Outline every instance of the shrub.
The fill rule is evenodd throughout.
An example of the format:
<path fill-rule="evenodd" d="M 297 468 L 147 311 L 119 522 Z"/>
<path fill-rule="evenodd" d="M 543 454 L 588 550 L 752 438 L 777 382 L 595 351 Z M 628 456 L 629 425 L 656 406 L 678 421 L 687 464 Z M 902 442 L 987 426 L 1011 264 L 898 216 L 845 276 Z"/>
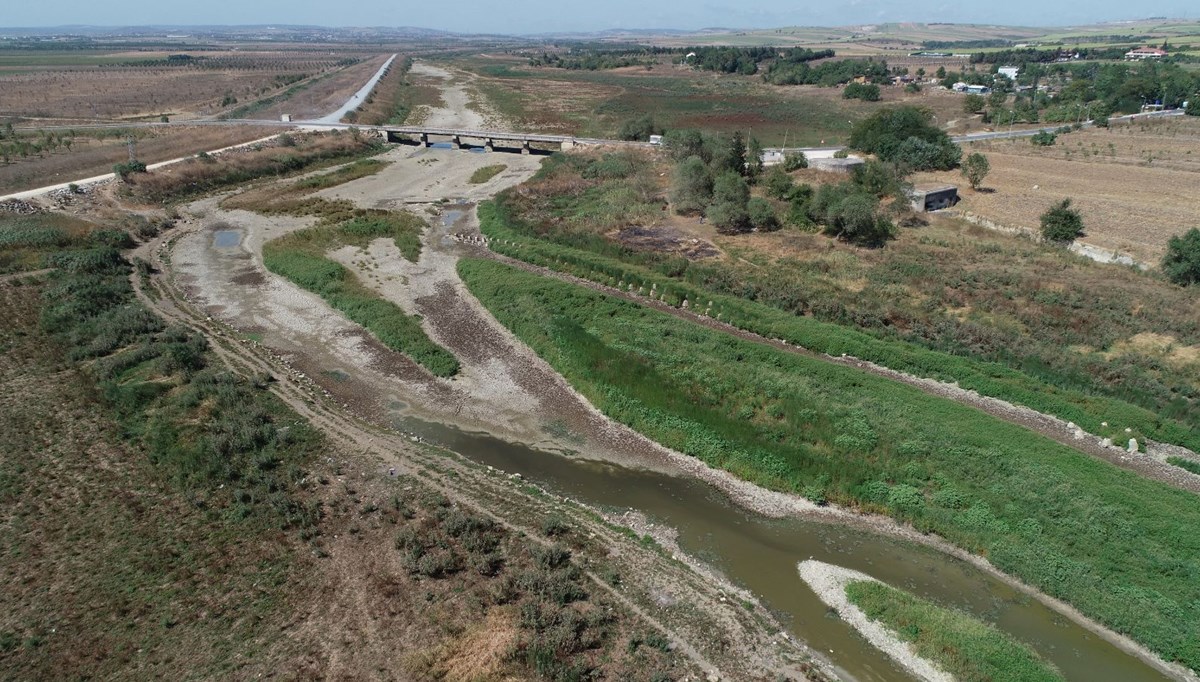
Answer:
<path fill-rule="evenodd" d="M 947 139 L 939 143 L 930 142 L 918 137 L 913 136 L 908 138 L 898 145 L 889 157 L 879 157 L 885 160 L 901 163 L 914 171 L 945 170 L 957 166 L 961 157 L 962 151 L 960 147 Z"/>
<path fill-rule="evenodd" d="M 1200 229 L 1192 228 L 1182 235 L 1171 237 L 1168 243 L 1167 253 L 1163 257 L 1161 266 L 1168 279 L 1181 286 L 1188 286 L 1200 283 Z"/>
<path fill-rule="evenodd" d="M 1044 130 L 1037 133 L 1031 137 L 1031 143 L 1035 146 L 1052 146 L 1056 143 L 1057 135 L 1053 132 L 1046 130 Z"/>
<path fill-rule="evenodd" d="M 651 135 L 662 134 L 663 130 L 662 127 L 656 124 L 652 116 L 646 115 L 641 117 L 625 121 L 620 128 L 618 134 L 619 139 L 633 141 L 648 141 Z"/>
<path fill-rule="evenodd" d="M 750 219 L 748 211 L 749 187 L 745 179 L 732 171 L 727 171 L 715 180 L 713 194 L 713 203 L 706 212 L 709 218 L 720 232 L 727 234 L 741 233 L 750 228 Z"/>
<path fill-rule="evenodd" d="M 880 89 L 878 85 L 865 83 L 851 83 L 844 88 L 842 97 L 845 99 L 856 99 L 873 102 L 880 100 Z"/>
<path fill-rule="evenodd" d="M 756 197 L 749 200 L 747 206 L 747 210 L 749 222 L 752 228 L 762 232 L 774 231 L 779 229 L 780 225 L 775 213 L 775 209 L 769 201 L 762 198 Z"/>
<path fill-rule="evenodd" d="M 794 183 L 791 177 L 782 165 L 775 165 L 767 174 L 765 178 L 764 187 L 766 194 L 774 199 L 784 200 L 789 197 L 794 187 Z"/>
<path fill-rule="evenodd" d="M 784 170 L 789 172 L 801 169 L 808 168 L 808 160 L 806 156 L 803 152 L 791 152 L 784 155 L 783 166 Z"/>
<path fill-rule="evenodd" d="M 1081 215 L 1077 210 L 1071 208 L 1071 199 L 1067 198 L 1047 210 L 1041 217 L 1041 235 L 1047 241 L 1057 243 L 1069 243 L 1083 235 L 1083 227 Z"/>
<path fill-rule="evenodd" d="M 691 156 L 676 166 L 673 172 L 669 197 L 674 210 L 677 214 L 693 214 L 703 212 L 712 199 L 713 181 L 708 169 L 703 160 L 697 156 Z"/>
<path fill-rule="evenodd" d="M 963 98 L 962 109 L 963 113 L 970 115 L 975 114 L 981 111 L 986 107 L 986 99 L 980 95 L 972 94 L 968 94 Z"/>
<path fill-rule="evenodd" d="M 136 160 L 132 160 L 127 162 L 115 164 L 112 171 L 124 181 L 132 174 L 137 173 L 147 173 L 147 166 L 143 163 Z"/>

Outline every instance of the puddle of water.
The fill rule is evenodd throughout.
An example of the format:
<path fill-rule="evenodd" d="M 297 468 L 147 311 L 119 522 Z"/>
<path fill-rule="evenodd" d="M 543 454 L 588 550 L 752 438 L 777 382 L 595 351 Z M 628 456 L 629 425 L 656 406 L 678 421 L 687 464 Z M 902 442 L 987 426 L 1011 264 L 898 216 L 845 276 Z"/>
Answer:
<path fill-rule="evenodd" d="M 453 149 L 454 147 L 451 142 L 434 142 L 429 145 L 430 148 L 437 149 Z"/>
<path fill-rule="evenodd" d="M 448 227 L 454 225 L 465 214 L 465 210 L 446 210 L 441 216 L 441 224 Z"/>
<path fill-rule="evenodd" d="M 217 248 L 236 248 L 241 243 L 241 233 L 236 230 L 221 230 L 214 233 L 213 246 Z"/>
<path fill-rule="evenodd" d="M 1095 682 L 1132 682 L 1168 680 L 1165 676 L 1027 596 L 963 562 L 918 545 L 836 524 L 794 519 L 772 520 L 742 510 L 713 488 L 701 481 L 546 453 L 481 434 L 466 433 L 443 425 L 404 418 L 396 426 L 476 461 L 516 474 L 554 491 L 595 506 L 619 510 L 634 509 L 678 530 L 680 548 L 716 566 L 734 582 L 752 591 L 780 617 L 786 627 L 858 680 L 877 682 L 907 681 L 911 678 L 832 613 L 799 578 L 796 563 L 810 558 L 862 571 L 892 585 L 965 610 L 992 623 L 1034 648 L 1071 680 Z"/>

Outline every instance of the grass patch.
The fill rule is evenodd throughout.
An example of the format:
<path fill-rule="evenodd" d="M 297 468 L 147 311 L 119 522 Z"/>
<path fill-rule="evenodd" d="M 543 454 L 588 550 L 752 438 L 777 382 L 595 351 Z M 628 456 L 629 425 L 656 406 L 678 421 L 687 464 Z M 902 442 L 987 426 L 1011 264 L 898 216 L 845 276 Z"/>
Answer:
<path fill-rule="evenodd" d="M 1200 463 L 1193 460 L 1173 456 L 1168 458 L 1166 462 L 1186 470 L 1194 474 L 1200 475 Z"/>
<path fill-rule="evenodd" d="M 1155 650 L 1165 658 L 1200 668 L 1200 581 L 1200 510 L 1193 495 L 1142 478 L 967 407 L 849 368 L 747 342 L 638 305 L 488 261 L 462 260 L 458 270 L 474 295 L 509 329 L 549 363 L 605 414 L 661 443 L 765 486 L 894 516 L 990 559 L 995 565 Z"/>
<path fill-rule="evenodd" d="M 507 169 L 507 166 L 503 164 L 496 164 L 479 168 L 473 172 L 468 182 L 472 184 L 482 184 L 487 182 Z"/>
<path fill-rule="evenodd" d="M 871 619 L 880 622 L 903 640 L 912 643 L 918 655 L 933 662 L 957 679 L 966 682 L 980 681 L 1005 682 L 1052 682 L 1064 679 L 1054 668 L 1042 660 L 1030 649 L 994 627 L 959 611 L 941 607 L 875 581 L 858 581 L 846 585 L 846 596 Z"/>
<path fill-rule="evenodd" d="M 345 245 L 364 247 L 377 238 L 391 238 L 406 257 L 415 262 L 420 247 L 419 236 L 425 225 L 418 217 L 408 213 L 391 213 L 386 215 L 365 215 L 331 225 L 321 225 L 293 233 L 265 244 L 263 248 L 264 265 L 271 271 L 320 296 L 333 307 L 371 332 L 388 348 L 405 354 L 437 376 L 450 378 L 458 372 L 459 364 L 452 354 L 429 339 L 422 328 L 419 317 L 408 315 L 399 307 L 365 286 L 345 267 L 324 255 Z"/>

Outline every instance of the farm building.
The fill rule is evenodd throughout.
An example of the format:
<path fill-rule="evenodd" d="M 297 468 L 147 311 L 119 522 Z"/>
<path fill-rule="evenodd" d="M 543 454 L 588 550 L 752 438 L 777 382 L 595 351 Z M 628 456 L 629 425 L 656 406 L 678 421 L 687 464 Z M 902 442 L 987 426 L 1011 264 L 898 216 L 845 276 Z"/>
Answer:
<path fill-rule="evenodd" d="M 1004 76 L 1013 81 L 1016 81 L 1020 71 L 1020 67 L 1010 66 L 1006 66 L 998 68 L 997 73 Z"/>
<path fill-rule="evenodd" d="M 1149 47 L 1144 47 L 1132 50 L 1126 53 L 1124 57 L 1126 61 L 1137 61 L 1149 59 L 1161 59 L 1167 57 L 1167 52 L 1161 49 Z"/>
<path fill-rule="evenodd" d="M 922 188 L 914 188 L 909 194 L 914 210 L 924 212 L 940 210 L 954 206 L 959 201 L 958 188 L 952 184 L 934 187 Z"/>

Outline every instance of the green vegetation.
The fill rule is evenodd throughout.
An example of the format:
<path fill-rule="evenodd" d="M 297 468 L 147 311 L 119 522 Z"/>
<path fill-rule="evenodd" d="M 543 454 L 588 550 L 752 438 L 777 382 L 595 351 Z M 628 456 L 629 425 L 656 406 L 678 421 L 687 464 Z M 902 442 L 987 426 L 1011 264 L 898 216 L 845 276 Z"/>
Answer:
<path fill-rule="evenodd" d="M 857 123 L 851 133 L 849 146 L 863 152 L 874 154 L 884 161 L 904 163 L 912 170 L 946 170 L 957 166 L 962 153 L 961 148 L 952 142 L 947 134 L 933 123 L 932 114 L 926 110 L 909 106 L 883 108 Z"/>
<path fill-rule="evenodd" d="M 969 408 L 851 368 L 753 343 L 626 301 L 488 261 L 463 260 L 458 270 L 470 289 L 506 327 L 538 353 L 605 414 L 663 444 L 752 481 L 792 493 L 818 491 L 831 502 L 885 512 L 984 556 L 999 567 L 1146 645 L 1168 659 L 1200 667 L 1200 584 L 1192 578 L 1200 568 L 1200 513 L 1192 494 L 1147 480 Z M 681 291 L 673 286 L 664 293 L 669 301 Z"/>
<path fill-rule="evenodd" d="M 977 190 L 980 188 L 982 182 L 990 171 L 990 163 L 985 155 L 979 152 L 975 152 L 968 155 L 963 161 L 961 171 L 963 175 L 968 181 L 972 189 Z"/>
<path fill-rule="evenodd" d="M 1181 286 L 1188 286 L 1200 283 L 1200 229 L 1192 228 L 1182 235 L 1174 236 L 1169 240 L 1167 252 L 1163 258 L 1161 266 L 1168 279 Z"/>
<path fill-rule="evenodd" d="M 1101 433 L 1103 421 L 1130 427 L 1144 438 L 1200 449 L 1200 435 L 1191 421 L 1197 413 L 1195 372 L 1177 372 L 1128 353 L 1080 353 L 1072 348 L 1082 344 L 1103 349 L 1149 329 L 1190 342 L 1200 332 L 1195 319 L 1182 313 L 1189 305 L 1174 288 L 1165 289 L 1144 278 L 1093 271 L 1063 255 L 1024 243 L 948 233 L 906 239 L 900 253 L 881 260 L 818 249 L 806 261 L 787 256 L 772 260 L 743 250 L 735 255 L 753 261 L 744 267 L 738 258 L 691 261 L 674 254 L 628 248 L 603 237 L 612 230 L 646 222 L 661 214 L 661 202 L 644 188 L 653 185 L 655 174 L 646 164 L 621 164 L 611 155 L 594 160 L 575 155 L 551 158 L 532 182 L 479 207 L 482 227 L 495 249 L 507 255 L 605 283 L 650 290 L 653 285 L 671 301 L 713 302 L 712 314 L 739 327 L 831 355 L 851 355 L 901 371 L 945 381 L 1068 420 L 1093 433 Z M 966 319 L 936 311 L 966 304 L 979 311 Z M 860 277 L 872 284 L 865 290 L 843 288 L 839 282 Z M 1034 267 L 1014 272 L 1008 263 L 1034 261 Z M 570 196 L 560 194 L 565 185 L 575 188 Z M 909 291 L 921 292 L 915 303 Z"/>
<path fill-rule="evenodd" d="M 622 124 L 617 134 L 619 139 L 631 141 L 649 141 L 652 135 L 659 135 L 663 134 L 664 130 L 661 126 L 655 123 L 653 116 L 648 114 L 627 121 Z"/>
<path fill-rule="evenodd" d="M 872 102 L 879 101 L 881 97 L 880 89 L 878 85 L 874 84 L 860 83 L 851 83 L 844 88 L 842 95 L 844 99 L 858 99 L 863 101 Z"/>
<path fill-rule="evenodd" d="M 470 184 L 482 184 L 487 182 L 507 169 L 506 164 L 495 164 L 480 168 L 474 171 L 468 181 Z"/>
<path fill-rule="evenodd" d="M 1200 475 L 1200 462 L 1193 460 L 1176 457 L 1168 457 L 1167 462 L 1195 474 Z"/>
<path fill-rule="evenodd" d="M 1057 136 L 1055 133 L 1046 130 L 1042 130 L 1030 137 L 1031 144 L 1035 146 L 1052 146 L 1056 144 Z"/>
<path fill-rule="evenodd" d="M 1047 241 L 1060 244 L 1068 244 L 1083 235 L 1083 227 L 1082 218 L 1078 210 L 1071 208 L 1071 199 L 1067 198 L 1056 204 L 1046 211 L 1040 218 L 1041 226 L 1041 236 Z"/>
<path fill-rule="evenodd" d="M 867 59 L 848 59 L 824 61 L 813 67 L 807 61 L 797 62 L 784 59 L 774 61 L 763 76 L 763 80 L 774 85 L 796 85 L 805 84 L 832 87 L 844 84 L 858 78 L 863 78 L 874 84 L 885 83 L 889 73 L 885 60 Z"/>
<path fill-rule="evenodd" d="M 1062 676 L 1027 647 L 993 626 L 960 611 L 944 608 L 878 582 L 872 581 L 858 581 L 846 585 L 846 594 L 850 602 L 860 608 L 871 619 L 880 622 L 904 641 L 910 642 L 918 655 L 931 661 L 962 682 L 1050 682 L 1064 680 Z"/>
<path fill-rule="evenodd" d="M 418 317 L 408 315 L 398 306 L 365 286 L 344 266 L 324 255 L 345 245 L 364 247 L 377 238 L 391 238 L 407 259 L 415 261 L 419 250 L 419 236 L 425 225 L 419 218 L 407 213 L 393 213 L 388 215 L 362 216 L 347 221 L 321 225 L 292 233 L 263 245 L 264 266 L 306 290 L 321 296 L 327 303 L 370 331 L 387 347 L 405 354 L 437 376 L 450 377 L 458 373 L 459 363 L 450 353 L 430 340 L 422 328 Z"/>
<path fill-rule="evenodd" d="M 205 340 L 183 328 L 166 326 L 136 302 L 129 278 L 132 269 L 119 250 L 132 244 L 125 232 L 95 229 L 46 254 L 45 264 L 56 269 L 44 294 L 40 327 L 58 341 L 72 361 L 87 363 L 103 397 L 126 429 L 127 437 L 145 447 L 155 465 L 182 486 L 202 490 L 238 519 L 261 513 L 283 527 L 304 527 L 314 523 L 316 511 L 297 505 L 290 492 L 303 475 L 300 468 L 320 439 L 304 427 L 281 428 L 278 423 L 284 409 L 265 389 L 265 383 L 254 384 L 209 366 Z"/>

